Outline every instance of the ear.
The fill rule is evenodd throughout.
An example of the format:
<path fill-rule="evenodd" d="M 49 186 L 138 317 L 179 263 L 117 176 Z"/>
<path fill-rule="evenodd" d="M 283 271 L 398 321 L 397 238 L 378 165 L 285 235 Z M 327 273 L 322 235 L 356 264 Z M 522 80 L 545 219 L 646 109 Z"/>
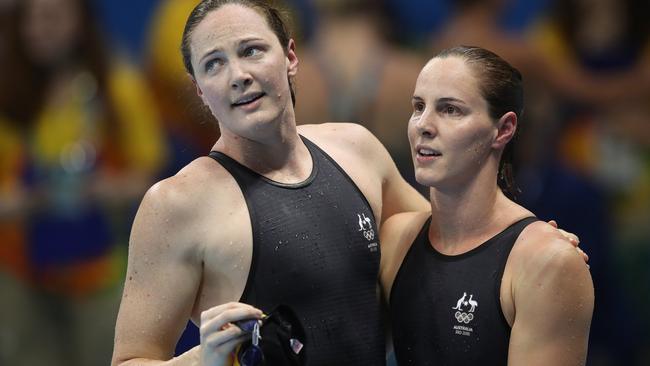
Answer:
<path fill-rule="evenodd" d="M 492 142 L 492 147 L 496 149 L 501 149 L 505 148 L 506 144 L 514 137 L 516 130 L 518 121 L 517 116 L 514 112 L 508 112 L 502 116 L 497 123 L 497 134 L 493 143 Z"/>
<path fill-rule="evenodd" d="M 295 41 L 292 39 L 290 39 L 287 48 L 287 52 L 286 56 L 288 61 L 287 68 L 287 72 L 289 77 L 293 77 L 297 74 L 299 61 L 296 53 L 295 46 Z"/>

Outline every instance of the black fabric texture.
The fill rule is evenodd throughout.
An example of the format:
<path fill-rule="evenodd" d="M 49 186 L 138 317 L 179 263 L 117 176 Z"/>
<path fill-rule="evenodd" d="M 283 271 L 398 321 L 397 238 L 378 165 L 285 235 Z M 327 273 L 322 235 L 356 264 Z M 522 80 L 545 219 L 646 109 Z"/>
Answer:
<path fill-rule="evenodd" d="M 425 366 L 430 365 L 506 365 L 510 335 L 510 328 L 503 314 L 500 301 L 500 286 L 507 259 L 514 244 L 522 230 L 537 218 L 529 217 L 514 223 L 481 245 L 463 254 L 452 256 L 441 254 L 432 247 L 428 235 L 431 218 L 427 220 L 418 236 L 411 246 L 396 276 L 390 295 L 390 313 L 396 358 L 400 366 L 409 365 Z"/>
<path fill-rule="evenodd" d="M 249 212 L 253 234 L 253 253 L 250 273 L 241 301 L 257 307 L 266 312 L 281 304 L 286 304 L 294 310 L 305 331 L 306 364 L 312 366 L 385 365 L 385 341 L 381 322 L 377 284 L 380 256 L 377 226 L 373 213 L 366 199 L 347 174 L 325 152 L 303 137 L 303 141 L 311 153 L 313 168 L 309 178 L 299 184 L 283 184 L 269 180 L 221 153 L 211 151 L 210 156 L 227 169 L 237 182 L 244 195 Z"/>

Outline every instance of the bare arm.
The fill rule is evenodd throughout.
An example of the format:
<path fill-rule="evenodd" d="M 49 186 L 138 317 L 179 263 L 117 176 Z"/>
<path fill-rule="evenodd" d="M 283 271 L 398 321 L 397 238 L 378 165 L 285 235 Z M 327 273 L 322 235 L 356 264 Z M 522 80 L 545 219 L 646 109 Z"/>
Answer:
<path fill-rule="evenodd" d="M 183 200 L 169 184 L 162 183 L 155 186 L 147 193 L 136 215 L 130 239 L 128 265 L 123 295 L 116 326 L 115 343 L 112 365 L 197 365 L 199 360 L 197 347 L 178 359 L 171 359 L 176 343 L 190 316 L 201 277 L 201 263 L 196 252 L 192 250 L 192 238 L 188 233 L 187 227 L 191 218 L 187 208 L 182 207 Z"/>
<path fill-rule="evenodd" d="M 232 279 L 219 271 L 225 263 L 230 263 L 233 253 L 241 253 L 229 245 L 222 245 L 239 232 L 226 229 L 231 226 L 225 217 L 242 219 L 232 211 L 239 200 L 213 170 L 212 161 L 206 158 L 197 160 L 176 175 L 154 186 L 146 195 L 136 216 L 131 235 L 128 266 L 123 297 L 117 321 L 113 365 L 200 365 L 219 366 L 230 365 L 233 349 L 245 339 L 240 328 L 232 325 L 233 321 L 261 317 L 261 311 L 246 304 L 227 302 L 236 296 L 220 287 L 222 283 L 231 283 Z M 176 344 L 190 316 L 199 323 L 201 345 L 176 358 L 172 358 Z M 206 182 L 218 182 L 218 190 L 200 188 L 215 186 Z M 214 222 L 220 223 L 220 228 L 214 229 Z M 215 291 L 223 296 L 214 296 Z"/>
<path fill-rule="evenodd" d="M 408 212 L 394 215 L 385 221 L 380 230 L 382 256 L 381 256 L 379 277 L 381 286 L 385 301 L 388 304 L 390 300 L 390 293 L 395 279 L 403 261 L 412 243 L 416 238 L 424 223 L 431 214 L 427 212 Z"/>
<path fill-rule="evenodd" d="M 544 234 L 541 240 L 546 241 L 546 246 L 540 245 L 541 250 L 537 253 L 530 253 L 532 258 L 520 269 L 520 275 L 513 278 L 512 291 L 515 307 L 515 318 L 511 334 L 508 364 L 512 366 L 525 365 L 585 365 L 589 332 L 594 303 L 593 284 L 588 269 L 580 255 L 563 240 Z"/>
<path fill-rule="evenodd" d="M 364 128 L 362 133 L 363 149 L 362 154 L 369 159 L 368 164 L 373 166 L 380 172 L 382 181 L 382 223 L 393 215 L 404 212 L 413 212 L 430 211 L 430 203 L 413 187 L 401 176 L 392 158 L 386 149 L 377 138 Z"/>
<path fill-rule="evenodd" d="M 375 136 L 363 126 L 352 123 L 325 123 L 318 125 L 306 125 L 300 126 L 299 132 L 314 141 L 336 160 L 361 189 L 373 208 L 378 221 L 382 223 L 391 216 L 401 212 L 424 211 L 430 211 L 429 201 L 404 180 L 387 150 Z"/>
<path fill-rule="evenodd" d="M 430 204 L 416 189 L 406 182 L 397 169 L 391 158 L 390 162 L 386 162 L 387 168 L 387 174 L 383 186 L 383 205 L 382 216 L 384 220 L 397 213 L 418 211 L 419 212 L 432 210 Z"/>

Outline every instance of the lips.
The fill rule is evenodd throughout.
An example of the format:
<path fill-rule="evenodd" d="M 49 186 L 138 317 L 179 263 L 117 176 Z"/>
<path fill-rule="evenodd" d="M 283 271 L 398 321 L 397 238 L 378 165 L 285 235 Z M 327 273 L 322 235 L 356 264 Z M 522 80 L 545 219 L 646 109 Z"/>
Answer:
<path fill-rule="evenodd" d="M 417 146 L 416 149 L 416 153 L 418 156 L 425 157 L 438 157 L 442 155 L 439 151 L 428 147 L 421 146 Z"/>
<path fill-rule="evenodd" d="M 256 93 L 249 93 L 243 96 L 242 96 L 236 100 L 231 104 L 233 107 L 237 107 L 245 105 L 252 103 L 261 98 L 266 94 L 263 92 L 258 92 Z"/>

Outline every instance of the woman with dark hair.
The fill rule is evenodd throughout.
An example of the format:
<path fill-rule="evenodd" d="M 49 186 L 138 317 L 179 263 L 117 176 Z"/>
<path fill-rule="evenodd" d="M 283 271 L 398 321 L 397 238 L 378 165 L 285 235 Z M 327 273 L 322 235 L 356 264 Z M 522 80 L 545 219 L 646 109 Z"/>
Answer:
<path fill-rule="evenodd" d="M 503 154 L 514 137 L 523 109 L 522 75 L 494 53 L 478 47 L 457 47 L 444 50 L 428 62 L 418 78 L 413 98 L 413 112 L 408 129 L 417 182 L 430 188 L 431 213 L 426 212 L 398 214 L 387 220 L 381 230 L 382 245 L 381 282 L 390 307 L 395 354 L 400 365 L 442 364 L 447 365 L 582 365 L 585 361 L 589 331 L 594 302 L 593 286 L 589 272 L 582 259 L 551 226 L 536 219 L 534 214 L 505 196 L 502 190 L 510 188 L 511 184 L 499 187 L 497 178 L 503 174 Z"/>

